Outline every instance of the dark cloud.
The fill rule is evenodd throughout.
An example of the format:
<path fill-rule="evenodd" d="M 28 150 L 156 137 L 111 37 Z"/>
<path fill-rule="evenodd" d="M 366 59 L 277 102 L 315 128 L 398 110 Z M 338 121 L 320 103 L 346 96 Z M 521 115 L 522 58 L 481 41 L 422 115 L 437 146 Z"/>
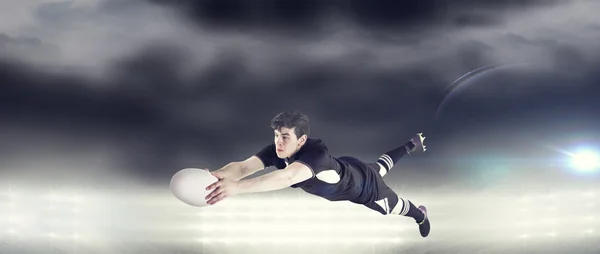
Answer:
<path fill-rule="evenodd" d="M 448 96 L 451 100 L 444 108 L 444 112 L 440 123 L 446 128 L 452 125 L 458 128 L 478 128 L 482 125 L 491 123 L 510 126 L 502 126 L 503 129 L 512 129 L 517 130 L 519 126 L 541 128 L 539 132 L 552 131 L 553 128 L 542 128 L 543 124 L 570 125 L 598 125 L 593 108 L 600 107 L 599 103 L 595 96 L 600 90 L 595 84 L 600 80 L 599 76 L 588 63 L 577 61 L 569 61 L 569 71 L 556 71 L 556 69 L 537 66 L 508 66 L 502 69 L 492 70 L 465 81 Z"/>
<path fill-rule="evenodd" d="M 10 58 L 14 59 L 18 57 L 21 58 L 55 57 L 60 54 L 59 47 L 50 43 L 45 42 L 40 39 L 35 37 L 19 36 L 14 37 L 1 33 L 0 34 L 0 58 Z"/>
<path fill-rule="evenodd" d="M 129 122 L 135 124 L 137 119 L 142 119 L 138 124 L 142 124 L 152 119 L 152 112 L 146 109 L 143 101 L 137 101 L 120 93 L 102 92 L 92 89 L 94 82 L 87 79 L 73 75 L 58 75 L 47 73 L 18 64 L 2 62 L 0 70 L 0 81 L 2 85 L 0 89 L 0 101 L 3 117 L 8 118 L 30 117 L 43 119 L 47 117 L 48 120 L 54 119 L 60 121 L 93 121 L 101 122 L 105 121 L 117 124 L 122 123 L 126 126 Z"/>
<path fill-rule="evenodd" d="M 68 25 L 76 25 L 74 24 L 68 24 L 75 18 L 77 18 L 77 15 L 86 15 L 82 13 L 73 12 L 74 8 L 74 3 L 69 1 L 62 1 L 58 2 L 54 2 L 42 3 L 35 8 L 35 17 L 39 19 L 41 22 L 45 22 L 53 24 Z"/>
<path fill-rule="evenodd" d="M 19 37 L 15 38 L 9 37 L 10 36 L 4 34 L 0 34 L 0 43 L 3 47 L 12 46 L 29 46 L 38 47 L 42 46 L 42 41 L 36 38 Z"/>
<path fill-rule="evenodd" d="M 443 94 L 443 87 L 451 81 L 426 68 L 367 70 L 354 69 L 339 65 L 298 63 L 285 75 L 267 78 L 247 72 L 244 57 L 235 50 L 221 56 L 204 71 L 183 78 L 180 71 L 188 60 L 186 50 L 165 46 L 148 47 L 116 64 L 109 80 L 100 82 L 73 75 L 61 75 L 45 73 L 21 66 L 5 63 L 0 74 L 3 118 L 8 122 L 31 118 L 42 128 L 71 126 L 58 132 L 68 132 L 74 128 L 81 128 L 93 133 L 108 133 L 123 153 L 122 163 L 129 173 L 142 174 L 152 172 L 150 178 L 166 177 L 176 169 L 193 163 L 210 167 L 217 167 L 234 158 L 243 159 L 270 142 L 271 136 L 268 123 L 271 117 L 282 110 L 299 109 L 309 114 L 313 120 L 314 134 L 325 139 L 336 154 L 359 154 L 388 149 L 417 131 L 430 131 L 436 145 L 435 137 L 450 129 L 449 125 L 477 127 L 485 122 L 527 116 L 537 113 L 547 116 L 557 112 L 565 113 L 562 106 L 569 105 L 576 112 L 584 112 L 586 103 L 594 102 L 593 98 L 584 96 L 593 94 L 594 76 L 580 71 L 578 78 L 566 77 L 561 73 L 543 76 L 512 76 L 495 78 L 493 82 L 472 90 L 454 103 L 448 116 L 454 122 L 430 123 Z M 458 51 L 466 65 L 475 65 L 486 61 L 486 45 L 474 42 Z M 516 97 L 493 100 L 486 96 L 493 92 L 511 94 Z M 180 153 L 193 151 L 198 157 L 182 161 L 178 160 Z M 527 83 L 531 83 L 531 89 L 517 88 Z M 557 83 L 569 83 L 569 86 L 556 87 Z M 102 86 L 109 89 L 94 89 Z"/>
<path fill-rule="evenodd" d="M 568 45 L 558 45 L 555 49 L 554 53 L 555 61 L 557 65 L 563 68 L 574 68 L 582 67 L 586 68 L 589 66 L 585 66 L 586 61 L 586 57 L 584 56 L 585 52 L 582 51 L 576 47 Z M 578 70 L 573 70 L 574 74 Z"/>
<path fill-rule="evenodd" d="M 321 24 L 337 17 L 365 28 L 387 28 L 413 30 L 426 27 L 439 26 L 445 27 L 450 26 L 465 27 L 476 26 L 490 26 L 502 24 L 503 20 L 501 13 L 506 10 L 515 10 L 519 11 L 556 4 L 560 1 L 517 0 L 511 1 L 448 1 L 436 0 L 402 1 L 381 0 L 371 1 L 358 0 L 350 1 L 286 1 L 264 0 L 247 1 L 231 0 L 172 1 L 168 0 L 149 0 L 150 2 L 166 6 L 172 6 L 180 9 L 192 19 L 204 26 L 223 28 L 228 27 L 235 29 L 241 29 L 250 27 L 260 29 L 273 28 L 307 30 L 319 28 Z"/>
<path fill-rule="evenodd" d="M 570 47 L 583 52 L 591 47 L 590 39 L 570 36 L 593 22 L 584 15 L 576 17 L 574 28 L 556 21 L 556 13 L 571 16 L 578 11 L 579 5 L 556 1 L 416 1 L 405 3 L 390 1 L 332 1 L 149 1 L 127 1 L 102 0 L 91 3 L 56 2 L 40 4 L 32 10 L 34 23 L 22 29 L 24 34 L 30 33 L 61 47 L 61 57 L 43 59 L 47 65 L 83 70 L 105 79 L 114 79 L 113 74 L 124 81 L 119 87 L 135 86 L 142 94 L 169 83 L 188 94 L 195 94 L 193 86 L 210 86 L 217 90 L 215 83 L 248 85 L 255 84 L 277 84 L 272 81 L 309 65 L 320 66 L 335 65 L 344 72 L 366 75 L 379 69 L 414 70 L 426 69 L 434 75 L 450 79 L 474 68 L 492 63 L 516 61 L 549 62 L 557 60 L 553 57 L 556 47 Z M 146 66 L 135 62 L 139 54 L 147 54 L 153 59 L 160 54 L 151 75 L 126 75 L 127 70 L 138 74 L 148 70 L 135 70 L 136 66 Z M 239 71 L 224 78 L 218 73 L 210 74 L 214 81 L 189 83 L 225 63 L 233 66 Z M 202 27 L 194 27 L 180 19 L 176 14 L 190 18 Z M 156 68 L 175 69 L 170 77 L 158 77 L 164 72 Z M 261 82 L 243 84 L 236 79 L 254 78 Z M 172 12 L 158 6 L 180 8 L 181 12 Z M 498 22 L 503 26 L 479 27 Z M 584 60 L 592 56 L 583 53 Z M 464 27 L 455 24 L 472 24 Z M 205 29 L 214 25 L 217 29 Z M 565 3 L 565 8 L 556 6 Z M 230 82 L 219 82 L 227 78 Z"/>
<path fill-rule="evenodd" d="M 412 74 L 408 72 L 392 72 L 372 73 L 366 76 L 346 74 L 347 69 L 330 65 L 295 65 L 295 70 L 288 75 L 267 79 L 244 72 L 243 58 L 234 51 L 221 57 L 203 72 L 186 78 L 180 78 L 181 65 L 186 62 L 185 51 L 179 51 L 175 48 L 159 46 L 149 48 L 116 64 L 109 80 L 95 81 L 73 74 L 53 74 L 10 63 L 4 63 L 0 72 L 2 117 L 7 123 L 25 120 L 41 129 L 52 129 L 64 134 L 81 128 L 89 138 L 108 135 L 123 152 L 123 162 L 129 172 L 154 172 L 159 175 L 167 170 L 186 166 L 177 162 L 178 154 L 184 151 L 196 151 L 198 155 L 195 161 L 211 158 L 201 164 L 218 166 L 233 158 L 243 159 L 270 142 L 271 132 L 268 126 L 269 119 L 281 110 L 298 109 L 305 111 L 314 119 L 315 136 L 340 135 L 335 129 L 344 130 L 345 126 L 367 121 L 374 125 L 389 124 L 389 115 L 407 117 L 404 107 L 420 100 L 417 96 L 411 96 L 409 88 L 411 82 L 427 82 L 432 81 L 423 74 Z M 232 146 L 242 141 L 246 143 L 232 155 Z M 368 140 L 371 136 L 354 138 Z M 368 83 L 375 86 L 371 89 L 367 88 Z M 355 146 L 351 150 L 361 149 Z"/>

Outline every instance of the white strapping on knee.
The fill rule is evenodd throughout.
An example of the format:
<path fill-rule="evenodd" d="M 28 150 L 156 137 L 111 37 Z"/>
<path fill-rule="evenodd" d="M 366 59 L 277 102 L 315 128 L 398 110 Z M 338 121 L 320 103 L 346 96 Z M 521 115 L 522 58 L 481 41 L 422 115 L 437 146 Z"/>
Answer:
<path fill-rule="evenodd" d="M 389 198 L 385 198 L 380 200 L 375 201 L 376 205 L 377 204 L 384 209 L 386 215 L 390 213 L 390 209 L 388 199 Z"/>
<path fill-rule="evenodd" d="M 382 175 L 382 177 L 386 175 L 388 171 L 385 167 L 385 166 L 378 162 L 377 163 L 379 166 L 379 173 L 381 177 Z"/>

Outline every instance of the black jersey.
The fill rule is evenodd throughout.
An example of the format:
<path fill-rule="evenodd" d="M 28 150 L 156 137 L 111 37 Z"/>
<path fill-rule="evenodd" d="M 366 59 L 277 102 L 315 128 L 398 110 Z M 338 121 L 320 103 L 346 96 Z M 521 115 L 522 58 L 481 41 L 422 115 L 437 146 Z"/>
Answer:
<path fill-rule="evenodd" d="M 332 201 L 345 200 L 360 202 L 369 195 L 363 191 L 368 184 L 365 180 L 370 178 L 372 173 L 370 169 L 354 163 L 349 163 L 345 160 L 331 156 L 325 143 L 320 139 L 308 138 L 306 142 L 297 153 L 290 158 L 281 159 L 277 156 L 276 151 L 275 144 L 268 145 L 255 155 L 263 162 L 265 168 L 273 166 L 279 169 L 283 169 L 288 165 L 294 162 L 302 163 L 309 167 L 313 173 L 312 177 L 304 181 L 290 186 L 293 188 L 300 188 L 307 192 L 324 198 Z"/>

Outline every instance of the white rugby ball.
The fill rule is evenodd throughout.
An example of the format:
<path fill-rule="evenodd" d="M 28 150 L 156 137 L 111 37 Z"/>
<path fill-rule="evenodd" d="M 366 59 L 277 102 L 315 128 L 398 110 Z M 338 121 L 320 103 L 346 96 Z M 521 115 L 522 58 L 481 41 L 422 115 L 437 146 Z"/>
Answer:
<path fill-rule="evenodd" d="M 208 206 L 207 201 L 205 197 L 210 194 L 213 190 L 207 191 L 205 188 L 219 180 L 206 170 L 195 168 L 185 168 L 174 174 L 170 182 L 170 187 L 173 194 L 176 198 L 189 205 L 199 207 Z"/>

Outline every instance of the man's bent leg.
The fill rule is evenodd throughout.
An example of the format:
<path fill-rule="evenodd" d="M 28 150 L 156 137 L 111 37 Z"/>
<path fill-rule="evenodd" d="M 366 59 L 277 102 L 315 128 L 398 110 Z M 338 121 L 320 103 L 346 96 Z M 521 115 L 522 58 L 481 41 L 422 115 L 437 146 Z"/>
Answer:
<path fill-rule="evenodd" d="M 425 145 L 423 144 L 424 138 L 420 132 L 414 137 L 403 145 L 387 152 L 380 156 L 377 162 L 379 167 L 379 171 L 378 171 L 381 176 L 385 176 L 390 169 L 394 167 L 394 166 L 404 155 L 409 154 L 414 151 L 419 150 L 425 151 Z"/>
<path fill-rule="evenodd" d="M 401 198 L 390 188 L 385 183 L 382 177 L 378 175 L 371 169 L 372 176 L 365 186 L 368 189 L 373 191 L 370 195 L 370 201 L 365 204 L 365 206 L 382 214 L 383 215 L 399 215 L 413 218 L 418 225 L 419 223 L 419 229 L 421 236 L 425 237 L 428 236 L 430 229 L 430 224 L 426 208 L 423 206 L 416 207 L 410 200 Z M 371 168 L 375 168 L 376 164 L 373 163 L 366 165 Z"/>
<path fill-rule="evenodd" d="M 377 211 L 383 215 L 400 215 L 413 218 L 419 226 L 419 230 L 422 237 L 428 237 L 430 230 L 430 224 L 426 208 L 423 206 L 416 207 L 410 200 L 401 198 L 392 190 L 386 186 L 387 190 L 381 193 L 382 194 L 376 201 L 365 204 L 365 206 L 373 210 Z"/>
<path fill-rule="evenodd" d="M 413 218 L 417 222 L 422 222 L 425 216 L 422 211 L 417 208 L 410 200 L 401 198 L 392 190 L 386 186 L 386 190 L 378 197 L 378 199 L 372 202 L 365 204 L 369 208 L 379 212 L 383 215 L 400 215 L 409 217 Z"/>

